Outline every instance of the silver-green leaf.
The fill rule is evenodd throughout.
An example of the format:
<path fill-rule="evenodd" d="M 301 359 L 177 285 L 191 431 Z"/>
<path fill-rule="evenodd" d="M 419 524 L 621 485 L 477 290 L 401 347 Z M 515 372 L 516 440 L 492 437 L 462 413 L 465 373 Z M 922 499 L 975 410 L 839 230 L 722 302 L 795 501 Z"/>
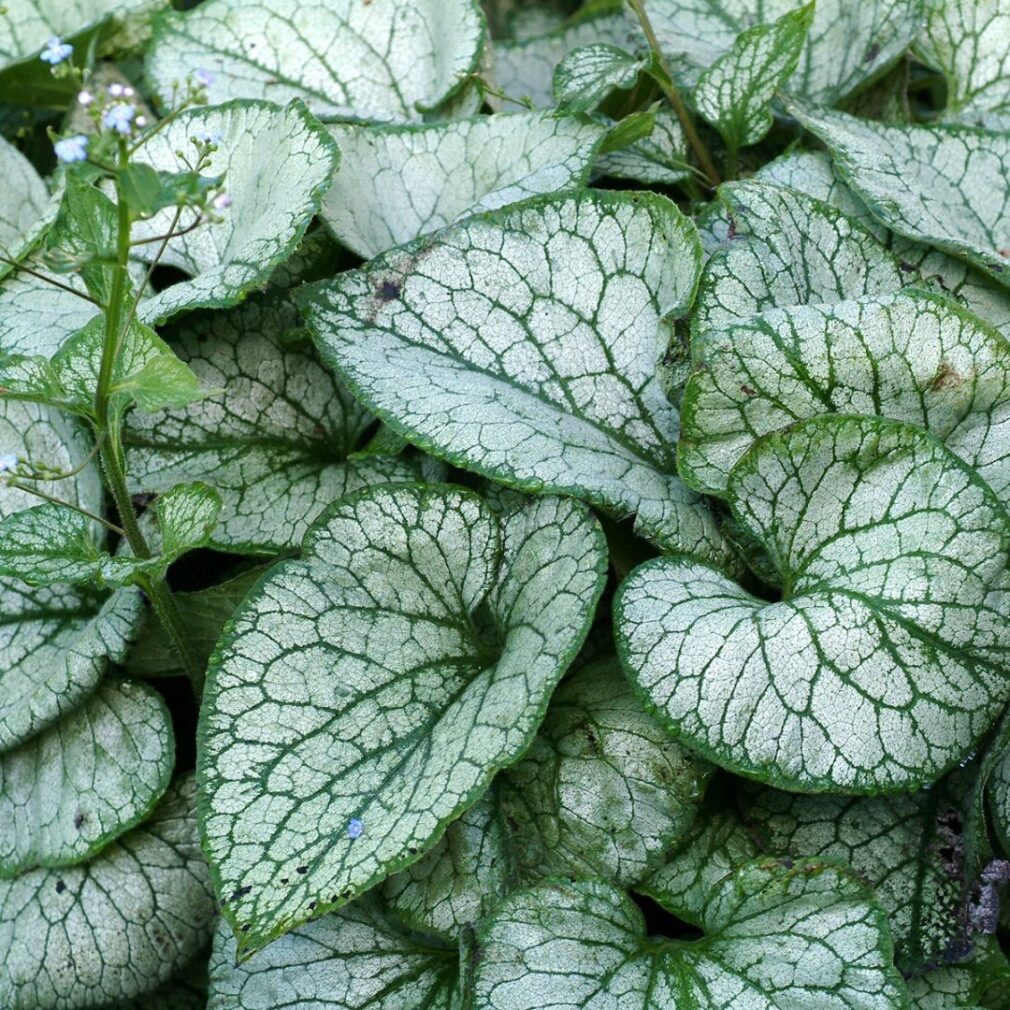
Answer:
<path fill-rule="evenodd" d="M 154 990 L 191 962 L 210 938 L 214 915 L 214 901 L 197 835 L 194 780 L 189 775 L 170 789 L 150 820 L 126 834 L 83 865 L 50 870 L 34 869 L 12 880 L 0 880 L 0 947 L 5 953 L 4 970 L 0 975 L 0 1003 L 10 1010 L 76 1010 L 118 1003 Z"/>
<path fill-rule="evenodd" d="M 297 296 L 323 357 L 338 369 L 362 401 L 403 436 L 450 462 L 520 489 L 575 494 L 622 518 L 636 512 L 638 531 L 661 544 L 724 562 L 728 551 L 710 512 L 675 474 L 674 445 L 680 421 L 666 394 L 664 356 L 671 339 L 668 319 L 684 313 L 694 293 L 701 257 L 696 231 L 669 201 L 654 194 L 589 193 L 543 198 L 466 221 L 374 260 L 364 268 L 303 289 Z"/>
<path fill-rule="evenodd" d="M 396 925 L 369 896 L 334 914 L 327 915 L 280 938 L 246 964 L 236 963 L 236 942 L 223 919 L 216 932 L 210 970 L 209 1010 L 264 1010 L 276 1007 L 281 999 L 287 1007 L 322 1010 L 464 1010 L 460 986 L 459 953 L 456 946 L 427 940 Z"/>
<path fill-rule="evenodd" d="M 201 719 L 202 828 L 226 916 L 236 929 L 242 957 L 324 910 L 337 908 L 430 849 L 450 822 L 478 798 L 496 771 L 515 760 L 531 742 L 552 690 L 586 635 L 606 571 L 606 548 L 596 522 L 579 503 L 551 497 L 535 500 L 498 519 L 476 495 L 450 486 L 390 485 L 348 496 L 323 515 L 307 534 L 301 559 L 280 564 L 253 591 L 227 629 L 211 662 Z"/>
<path fill-rule="evenodd" d="M 137 682 L 108 680 L 91 697 L 52 726 L 0 756 L 0 877 L 14 876 L 38 866 L 52 868 L 84 861 L 146 816 L 167 787 L 174 762 L 174 740 L 169 712 L 156 692 Z"/>
<path fill-rule="evenodd" d="M 641 72 L 650 65 L 649 57 L 639 57 L 609 43 L 597 43 L 577 48 L 566 54 L 554 70 L 553 91 L 558 106 L 568 112 L 587 112 L 593 110 L 613 89 L 631 89 Z"/>
<path fill-rule="evenodd" d="M 301 323 L 288 300 L 253 298 L 229 311 L 194 315 L 170 332 L 173 347 L 206 388 L 222 388 L 224 392 L 181 409 L 153 415 L 131 415 L 124 434 L 129 485 L 134 493 L 159 493 L 182 481 L 201 478 L 221 494 L 222 510 L 209 544 L 222 550 L 263 553 L 297 546 L 319 511 L 345 494 L 375 483 L 418 478 L 417 469 L 406 458 L 356 453 L 374 418 L 320 362 L 307 340 L 297 345 L 284 337 Z"/>
<path fill-rule="evenodd" d="M 176 152 L 195 159 L 194 135 L 215 138 L 218 148 L 211 156 L 203 174 L 224 175 L 231 206 L 221 212 L 222 222 L 205 222 L 189 233 L 169 240 L 161 261 L 188 274 L 190 279 L 172 285 L 140 303 L 139 316 L 148 323 L 160 322 L 179 312 L 200 307 L 225 307 L 237 303 L 251 290 L 266 283 L 274 269 L 295 251 L 339 165 L 339 153 L 330 136 L 299 101 L 283 108 L 264 101 L 237 101 L 218 106 L 198 107 L 184 111 L 162 130 L 151 133 L 135 154 L 136 162 L 164 171 L 179 171 L 186 167 Z M 168 233 L 175 213 L 169 208 L 133 225 L 133 241 L 150 239 Z M 135 254 L 145 259 L 155 256 L 161 243 L 147 242 L 134 246 Z M 192 211 L 179 220 L 182 228 L 191 223 Z"/>
<path fill-rule="evenodd" d="M 667 1010 L 674 1007 L 720 1010 L 737 1006 L 763 1010 L 808 1006 L 855 1010 L 903 1010 L 907 1005 L 903 983 L 891 963 L 891 942 L 884 917 L 855 878 L 830 865 L 807 861 L 786 866 L 774 860 L 757 860 L 739 869 L 714 888 L 700 918 L 705 937 L 693 942 L 649 939 L 642 914 L 623 892 L 601 881 L 552 883 L 511 894 L 480 932 L 475 979 L 474 1010 L 540 1010 L 545 1007 L 597 1010 L 618 1006 L 623 1010 Z"/>
<path fill-rule="evenodd" d="M 699 113 L 718 130 L 730 151 L 735 152 L 760 141 L 772 126 L 771 103 L 776 94 L 795 70 L 814 15 L 814 3 L 788 12 L 770 24 L 760 25 L 742 32 L 728 51 L 703 72 L 694 91 L 694 100 Z"/>
<path fill-rule="evenodd" d="M 235 98 L 267 99 L 282 104 L 301 98 L 321 117 L 369 121 L 415 121 L 459 90 L 462 77 L 476 70 L 484 39 L 484 20 L 474 0 L 331 0 L 323 6 L 298 0 L 213 0 L 191 10 L 170 15 L 159 21 L 147 64 L 147 73 L 164 100 L 171 100 L 173 84 L 183 81 L 198 67 L 215 74 L 206 91 L 214 104 Z"/>
<path fill-rule="evenodd" d="M 857 119 L 841 113 L 796 109 L 799 121 L 827 144 L 843 178 L 865 202 L 871 213 L 891 230 L 914 241 L 937 247 L 974 265 L 1005 286 L 1010 286 L 1010 217 L 1005 212 L 1007 192 L 1005 165 L 1010 159 L 1010 134 L 954 125 L 891 125 Z"/>
<path fill-rule="evenodd" d="M 731 470 L 726 493 L 736 521 L 768 553 L 783 590 L 779 603 L 758 599 L 713 569 L 677 556 L 647 562 L 625 580 L 614 603 L 621 660 L 651 707 L 689 745 L 727 767 L 783 787 L 807 791 L 866 792 L 911 788 L 931 781 L 966 756 L 995 719 L 1007 695 L 1006 557 L 1010 520 L 994 493 L 972 470 L 922 429 L 876 418 L 832 415 L 802 422 L 759 439 Z"/>
<path fill-rule="evenodd" d="M 520 113 L 480 117 L 430 125 L 366 127 L 340 124 L 328 128 L 342 150 L 342 165 L 323 201 L 321 216 L 339 241 L 366 259 L 448 225 L 470 214 L 496 209 L 535 195 L 578 188 L 584 184 L 607 131 L 603 127 L 576 118 L 545 113 Z"/>

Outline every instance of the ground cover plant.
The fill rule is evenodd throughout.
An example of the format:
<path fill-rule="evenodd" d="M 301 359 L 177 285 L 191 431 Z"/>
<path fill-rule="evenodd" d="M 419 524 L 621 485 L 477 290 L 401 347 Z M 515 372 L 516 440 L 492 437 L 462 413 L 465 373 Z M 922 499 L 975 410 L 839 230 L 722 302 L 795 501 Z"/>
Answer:
<path fill-rule="evenodd" d="M 1010 871 L 1010 11 L 1000 0 L 819 0 L 815 3 L 665 0 L 238 0 L 8 0 L 0 16 L 0 975 L 3 1010 L 1006 1010 L 1010 1002 L 1004 897 Z"/>

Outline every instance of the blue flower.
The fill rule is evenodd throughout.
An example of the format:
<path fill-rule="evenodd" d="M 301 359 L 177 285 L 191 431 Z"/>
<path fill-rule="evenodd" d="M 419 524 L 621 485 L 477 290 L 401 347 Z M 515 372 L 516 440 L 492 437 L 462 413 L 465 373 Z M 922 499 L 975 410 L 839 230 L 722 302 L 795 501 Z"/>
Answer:
<path fill-rule="evenodd" d="M 77 135 L 55 142 L 54 149 L 58 160 L 65 163 L 81 162 L 87 158 L 88 137 L 84 135 Z"/>
<path fill-rule="evenodd" d="M 54 66 L 62 62 L 72 54 L 73 50 L 73 45 L 66 43 L 62 43 L 58 37 L 53 36 L 46 42 L 46 47 L 40 55 L 40 59 Z"/>
<path fill-rule="evenodd" d="M 18 465 L 18 457 L 14 454 L 6 454 L 0 457 L 0 474 L 8 472 L 16 469 Z"/>
<path fill-rule="evenodd" d="M 216 75 L 211 71 L 203 68 L 198 68 L 193 75 L 195 80 L 201 85 L 205 87 L 208 87 L 214 83 L 216 79 Z"/>
<path fill-rule="evenodd" d="M 102 125 L 106 128 L 114 131 L 122 135 L 128 135 L 132 129 L 132 123 L 136 113 L 134 105 L 118 102 L 109 106 L 102 114 Z"/>
<path fill-rule="evenodd" d="M 364 830 L 363 822 L 359 819 L 355 818 L 348 821 L 347 831 L 348 837 L 352 840 L 359 838 L 362 834 Z"/>

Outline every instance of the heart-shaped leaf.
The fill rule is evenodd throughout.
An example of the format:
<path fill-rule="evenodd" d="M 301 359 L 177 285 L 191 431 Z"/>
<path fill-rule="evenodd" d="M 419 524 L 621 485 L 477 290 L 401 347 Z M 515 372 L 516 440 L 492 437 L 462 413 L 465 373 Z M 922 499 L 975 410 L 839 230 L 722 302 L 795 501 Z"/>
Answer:
<path fill-rule="evenodd" d="M 741 33 L 728 51 L 701 74 L 694 95 L 694 100 L 700 114 L 717 128 L 731 153 L 760 141 L 772 126 L 771 104 L 775 95 L 796 69 L 814 14 L 814 3 L 789 11 L 770 24 L 758 25 Z"/>
<path fill-rule="evenodd" d="M 369 896 L 338 912 L 323 917 L 284 936 L 247 963 L 236 963 L 236 941 L 223 920 L 215 935 L 210 970 L 210 1007 L 256 1010 L 275 1005 L 279 993 L 294 1005 L 324 1010 L 464 1010 L 460 982 L 459 953 L 456 947 L 412 934 L 389 919 Z"/>
<path fill-rule="evenodd" d="M 948 86 L 944 118 L 1003 131 L 1010 126 L 1010 12 L 996 0 L 925 0 L 925 22 L 916 42 L 916 51 L 924 61 L 942 72 Z"/>
<path fill-rule="evenodd" d="M 121 661 L 140 617 L 141 599 L 134 590 L 118 592 L 107 599 L 93 592 L 76 590 L 64 585 L 35 589 L 16 579 L 0 581 L 0 642 L 5 660 L 0 670 L 0 753 L 11 749 L 78 706 L 97 686 L 109 661 Z M 0 452 L 14 454 L 27 466 L 44 464 L 55 472 L 79 471 L 72 477 L 57 481 L 30 481 L 28 485 L 96 512 L 102 509 L 102 488 L 95 464 L 82 465 L 89 451 L 88 439 L 68 418 L 42 405 L 5 400 L 0 401 Z M 36 497 L 6 484 L 0 484 L 0 516 L 11 516 L 39 501 Z"/>
<path fill-rule="evenodd" d="M 275 268 L 296 249 L 339 165 L 339 153 L 330 136 L 299 101 L 283 108 L 263 101 L 235 101 L 220 106 L 198 107 L 183 112 L 163 129 L 150 134 L 134 155 L 137 161 L 167 172 L 187 167 L 176 152 L 195 159 L 197 151 L 190 138 L 203 136 L 217 138 L 217 149 L 210 157 L 203 173 L 224 176 L 231 201 L 220 223 L 208 222 L 169 242 L 161 261 L 190 275 L 191 279 L 171 285 L 142 303 L 138 314 L 148 323 L 160 322 L 179 312 L 200 307 L 223 307 L 235 304 L 251 290 L 265 283 Z M 168 208 L 132 228 L 133 241 L 144 241 L 169 233 L 174 215 Z M 138 257 L 154 257 L 161 243 L 147 241 L 133 248 Z M 178 227 L 191 225 L 195 211 L 184 212 Z"/>
<path fill-rule="evenodd" d="M 650 58 L 636 56 L 616 46 L 606 43 L 597 43 L 575 49 L 565 55 L 554 70 L 553 91 L 558 106 L 568 112 L 587 112 L 592 110 L 614 89 L 630 89 L 635 83 L 639 74 L 650 65 Z"/>
<path fill-rule="evenodd" d="M 702 276 L 692 324 L 696 339 L 712 330 L 743 321 L 767 308 L 834 302 L 894 291 L 907 284 L 896 259 L 870 234 L 833 207 L 782 186 L 751 180 L 722 187 L 720 193 L 730 215 L 730 230 L 726 246 L 711 257 Z"/>
<path fill-rule="evenodd" d="M 726 493 L 736 521 L 768 553 L 782 586 L 781 602 L 759 600 L 713 569 L 681 557 L 660 558 L 639 567 L 622 585 L 615 603 L 619 655 L 648 703 L 686 743 L 727 767 L 784 787 L 808 791 L 868 792 L 910 788 L 930 781 L 967 755 L 996 717 L 1006 697 L 1006 555 L 1010 523 L 1000 502 L 979 476 L 922 429 L 876 418 L 831 415 L 802 422 L 758 440 L 730 472 Z"/>
<path fill-rule="evenodd" d="M 887 916 L 895 940 L 897 965 L 905 975 L 916 975 L 966 946 L 967 930 L 961 914 L 965 885 L 960 857 L 961 800 L 966 790 L 963 775 L 926 791 L 882 797 L 794 796 L 766 788 L 744 794 L 743 817 L 752 835 L 760 840 L 762 851 L 778 856 L 806 856 L 845 863 L 870 885 Z"/>
<path fill-rule="evenodd" d="M 596 161 L 596 170 L 599 175 L 632 180 L 646 184 L 668 184 L 680 182 L 690 174 L 692 170 L 688 161 L 686 140 L 680 123 L 672 109 L 660 106 L 653 114 L 653 126 L 649 136 L 621 149 L 606 152 Z"/>
<path fill-rule="evenodd" d="M 159 20 L 147 64 L 147 72 L 164 101 L 172 98 L 173 86 L 201 67 L 215 75 L 206 90 L 212 104 L 235 98 L 267 99 L 281 103 L 302 98 L 317 115 L 330 118 L 387 121 L 420 120 L 422 112 L 435 108 L 460 89 L 462 77 L 476 70 L 484 39 L 484 22 L 475 0 L 331 0 L 323 7 L 299 0 L 215 0 Z"/>
<path fill-rule="evenodd" d="M 692 486 L 711 494 L 725 494 L 730 470 L 758 437 L 802 419 L 826 413 L 877 414 L 925 427 L 978 472 L 1003 499 L 1010 490 L 1010 346 L 997 333 L 947 299 L 918 291 L 841 302 L 828 306 L 807 305 L 763 312 L 744 323 L 707 334 L 701 366 L 692 374 L 682 401 L 682 436 L 678 451 L 679 472 Z"/>
<path fill-rule="evenodd" d="M 603 127 L 574 118 L 542 113 L 522 113 L 511 115 L 484 116 L 435 125 L 366 127 L 340 124 L 328 128 L 342 151 L 342 166 L 323 201 L 321 215 L 340 242 L 367 259 L 474 213 L 496 209 L 538 194 L 577 188 L 584 183 L 606 133 Z"/>
<path fill-rule="evenodd" d="M 448 486 L 394 485 L 353 494 L 322 515 L 306 536 L 302 559 L 277 565 L 249 596 L 227 630 L 211 663 L 201 717 L 204 835 L 226 915 L 236 928 L 242 957 L 319 912 L 339 906 L 418 858 L 436 842 L 447 825 L 478 798 L 496 771 L 515 760 L 529 744 L 543 716 L 549 696 L 587 632 L 607 567 L 602 533 L 585 508 L 566 499 L 544 498 L 523 505 L 499 520 L 476 495 Z"/>
<path fill-rule="evenodd" d="M 619 1005 L 624 1010 L 649 1010 L 685 1006 L 714 1010 L 737 1006 L 768 1010 L 791 1006 L 830 1006 L 845 1010 L 902 1010 L 908 1004 L 901 979 L 891 964 L 891 943 L 884 918 L 856 879 L 829 865 L 808 861 L 788 865 L 759 859 L 737 870 L 713 889 L 701 918 L 705 938 L 692 942 L 648 938 L 642 914 L 623 892 L 601 881 L 552 883 L 512 893 L 478 934 L 474 1010 L 539 1010 L 544 1007 L 599 1008 Z"/>
<path fill-rule="evenodd" d="M 0 975 L 0 1001 L 11 1010 L 42 1010 L 55 1007 L 73 1010 L 112 1005 L 155 989 L 193 961 L 210 938 L 214 914 L 214 902 L 197 836 L 194 781 L 191 775 L 170 788 L 151 820 L 125 835 L 83 865 L 50 870 L 33 869 L 12 880 L 0 880 L 0 947 L 5 953 L 4 971 Z"/>
<path fill-rule="evenodd" d="M 872 0 L 854 5 L 846 0 L 818 0 L 816 11 L 798 68 L 787 84 L 790 92 L 829 105 L 865 85 L 901 57 L 921 25 L 919 0 Z M 697 4 L 690 0 L 649 0 L 647 10 L 663 50 L 669 57 L 676 57 L 680 76 L 689 82 L 696 76 L 679 64 L 689 62 L 700 69 L 709 66 L 731 49 L 738 36 L 758 21 L 769 21 L 797 8 L 796 0 L 779 0 L 756 7 L 750 0 L 722 0 L 718 3 Z"/>
<path fill-rule="evenodd" d="M 693 227 L 668 200 L 653 194 L 588 193 L 544 198 L 468 220 L 374 260 L 367 267 L 303 289 L 297 296 L 325 360 L 332 362 L 363 401 L 403 436 L 453 463 L 521 489 L 576 494 L 622 518 L 637 512 L 637 529 L 660 544 L 724 562 L 728 552 L 710 512 L 676 477 L 673 446 L 679 419 L 666 394 L 663 358 L 671 338 L 665 319 L 683 313 L 692 297 L 702 256 Z"/>
<path fill-rule="evenodd" d="M 0 876 L 13 876 L 37 866 L 53 868 L 80 862 L 93 856 L 109 842 L 144 818 L 167 787 L 174 762 L 174 742 L 170 716 L 160 696 L 145 686 L 128 681 L 106 681 L 83 704 L 18 747 L 0 755 Z"/>
<path fill-rule="evenodd" d="M 527 756 L 498 779 L 499 806 L 507 824 L 514 825 L 510 841 L 525 879 L 547 876 L 599 876 L 628 887 L 647 874 L 690 828 L 712 769 L 671 740 L 664 728 L 645 712 L 623 677 L 616 660 L 602 659 L 574 673 L 556 692 L 543 725 Z"/>
<path fill-rule="evenodd" d="M 914 241 L 939 248 L 978 267 L 1004 285 L 1010 286 L 1010 219 L 1002 212 L 1007 185 L 1004 166 L 1010 159 L 1010 135 L 956 125 L 894 126 L 858 119 L 840 113 L 796 109 L 799 120 L 829 147 L 842 177 L 866 203 L 873 215 L 891 230 Z"/>
<path fill-rule="evenodd" d="M 563 24 L 543 33 L 495 42 L 493 49 L 493 68 L 495 85 L 512 100 L 529 101 L 534 107 L 547 108 L 554 106 L 554 75 L 557 66 L 574 50 L 591 45 L 608 44 L 634 53 L 644 49 L 644 40 L 627 17 L 605 5 L 589 5 Z"/>
<path fill-rule="evenodd" d="M 209 543 L 220 549 L 263 553 L 296 546 L 322 508 L 348 493 L 374 483 L 418 478 L 417 468 L 406 459 L 356 453 L 375 418 L 355 401 L 346 387 L 321 366 L 310 344 L 286 342 L 283 336 L 301 324 L 288 300 L 257 298 L 227 312 L 204 313 L 190 317 L 168 333 L 174 348 L 205 387 L 217 387 L 224 392 L 181 409 L 150 416 L 132 415 L 124 435 L 129 482 L 134 492 L 162 492 L 180 481 L 201 477 L 222 495 L 222 511 Z"/>

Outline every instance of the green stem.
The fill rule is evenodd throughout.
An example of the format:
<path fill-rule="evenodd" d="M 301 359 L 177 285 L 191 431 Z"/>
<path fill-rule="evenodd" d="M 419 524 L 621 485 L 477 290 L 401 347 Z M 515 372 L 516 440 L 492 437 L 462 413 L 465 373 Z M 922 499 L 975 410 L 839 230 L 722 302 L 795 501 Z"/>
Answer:
<path fill-rule="evenodd" d="M 738 172 L 738 152 L 736 146 L 730 146 L 727 151 L 726 164 L 726 178 L 731 180 L 736 179 Z"/>
<path fill-rule="evenodd" d="M 658 66 L 660 73 L 655 75 L 657 82 L 677 116 L 686 138 L 712 188 L 718 187 L 721 180 L 708 150 L 696 129 L 693 121 L 674 83 L 673 78 L 661 49 L 651 21 L 645 9 L 645 0 L 628 0 L 629 5 L 637 18 Z"/>
<path fill-rule="evenodd" d="M 110 406 L 110 390 L 115 362 L 121 345 L 123 332 L 131 324 L 133 311 L 123 313 L 129 282 L 128 270 L 131 222 L 128 204 L 117 173 L 116 179 L 118 219 L 117 256 L 106 314 L 102 357 L 95 397 L 95 427 L 100 446 L 100 458 L 107 485 L 119 514 L 123 532 L 135 556 L 142 559 L 151 558 L 151 551 L 137 520 L 126 478 L 125 460 L 121 440 L 121 412 Z M 145 579 L 142 588 L 174 644 L 195 689 L 199 688 L 203 672 L 189 645 L 182 619 L 162 575 Z M 129 149 L 122 139 L 119 146 L 119 169 L 125 168 L 129 160 Z"/>

